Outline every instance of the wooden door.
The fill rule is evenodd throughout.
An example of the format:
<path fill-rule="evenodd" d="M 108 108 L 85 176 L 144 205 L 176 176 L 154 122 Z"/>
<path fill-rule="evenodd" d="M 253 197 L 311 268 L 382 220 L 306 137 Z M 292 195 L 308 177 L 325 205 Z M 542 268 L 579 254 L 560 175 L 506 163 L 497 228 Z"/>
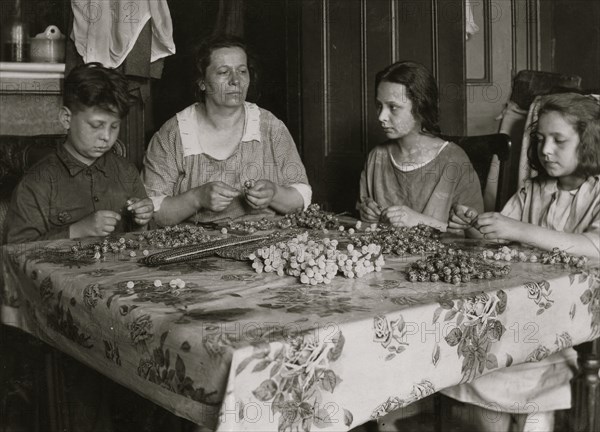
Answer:
<path fill-rule="evenodd" d="M 360 175 L 369 150 L 385 139 L 378 124 L 374 100 L 374 81 L 376 73 L 391 63 L 400 59 L 419 61 L 432 70 L 437 78 L 441 96 L 440 106 L 442 131 L 447 134 L 462 135 L 465 129 L 465 117 L 464 4 L 462 0 L 307 0 L 301 2 L 302 40 L 302 133 L 303 155 L 313 191 L 313 201 L 333 211 L 354 211 L 358 193 Z"/>

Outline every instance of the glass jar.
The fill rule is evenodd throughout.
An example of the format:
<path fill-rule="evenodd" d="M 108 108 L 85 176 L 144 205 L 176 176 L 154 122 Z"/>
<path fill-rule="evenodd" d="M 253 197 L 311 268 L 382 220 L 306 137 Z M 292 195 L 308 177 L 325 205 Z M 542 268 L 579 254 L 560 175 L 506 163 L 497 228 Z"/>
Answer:
<path fill-rule="evenodd" d="M 21 0 L 15 0 L 13 13 L 3 26 L 2 35 L 2 60 L 9 62 L 24 62 L 28 61 L 29 49 L 29 41 L 28 26 L 23 17 Z"/>

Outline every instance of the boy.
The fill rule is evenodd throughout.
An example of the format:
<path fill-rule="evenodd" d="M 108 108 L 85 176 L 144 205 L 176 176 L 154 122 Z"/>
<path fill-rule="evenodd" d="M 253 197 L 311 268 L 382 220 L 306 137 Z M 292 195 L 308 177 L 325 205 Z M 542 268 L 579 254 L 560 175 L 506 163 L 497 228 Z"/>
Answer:
<path fill-rule="evenodd" d="M 90 236 L 105 236 L 114 232 L 121 232 L 148 224 L 153 212 L 153 205 L 147 195 L 136 168 L 130 162 L 110 151 L 118 136 L 121 121 L 128 113 L 131 97 L 128 92 L 126 78 L 119 72 L 104 67 L 99 63 L 90 63 L 74 68 L 65 80 L 64 105 L 59 112 L 59 122 L 68 131 L 66 142 L 50 155 L 33 166 L 25 175 L 14 192 L 7 217 L 7 243 L 14 243 L 65 238 L 76 238 Z M 126 224 L 127 216 L 131 216 L 132 223 Z"/>

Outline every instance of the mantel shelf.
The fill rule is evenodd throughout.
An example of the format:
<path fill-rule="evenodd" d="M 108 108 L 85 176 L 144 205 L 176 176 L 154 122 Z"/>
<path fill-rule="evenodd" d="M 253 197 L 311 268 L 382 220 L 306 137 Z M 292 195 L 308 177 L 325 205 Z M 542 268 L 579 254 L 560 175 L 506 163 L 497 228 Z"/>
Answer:
<path fill-rule="evenodd" d="M 65 63 L 40 63 L 18 62 L 0 62 L 0 93 L 7 94 L 59 94 L 61 90 L 61 81 L 64 77 L 65 67 Z"/>

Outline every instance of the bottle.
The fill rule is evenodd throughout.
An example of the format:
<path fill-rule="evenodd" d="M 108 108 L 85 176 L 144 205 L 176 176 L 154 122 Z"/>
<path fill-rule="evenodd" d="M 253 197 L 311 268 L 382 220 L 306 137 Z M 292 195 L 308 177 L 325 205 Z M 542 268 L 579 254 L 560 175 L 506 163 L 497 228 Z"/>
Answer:
<path fill-rule="evenodd" d="M 28 27 L 27 23 L 23 20 L 21 0 L 15 0 L 13 15 L 6 23 L 3 27 L 2 42 L 2 54 L 3 61 L 14 62 L 24 62 L 28 60 L 27 58 L 29 51 L 29 40 Z"/>

